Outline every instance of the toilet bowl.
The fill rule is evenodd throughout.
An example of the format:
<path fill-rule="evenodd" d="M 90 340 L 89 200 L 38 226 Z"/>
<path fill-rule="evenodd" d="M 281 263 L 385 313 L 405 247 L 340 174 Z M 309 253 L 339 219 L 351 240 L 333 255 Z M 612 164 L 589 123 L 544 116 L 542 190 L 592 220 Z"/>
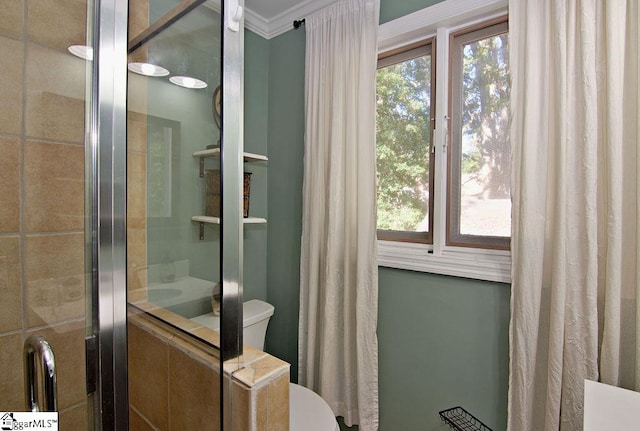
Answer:
<path fill-rule="evenodd" d="M 317 394 L 311 390 L 298 384 L 290 383 L 290 431 L 339 431 L 339 426 L 331 409 L 327 403 Z"/>
<path fill-rule="evenodd" d="M 290 431 L 339 431 L 339 426 L 331 408 L 318 394 L 309 389 L 290 382 Z M 244 343 L 260 350 L 264 350 L 264 341 L 269 320 L 274 312 L 274 307 L 266 302 L 258 300 L 251 300 L 243 303 L 243 337 Z M 191 320 L 214 330 L 219 331 L 219 317 L 210 313 L 192 318 Z"/>

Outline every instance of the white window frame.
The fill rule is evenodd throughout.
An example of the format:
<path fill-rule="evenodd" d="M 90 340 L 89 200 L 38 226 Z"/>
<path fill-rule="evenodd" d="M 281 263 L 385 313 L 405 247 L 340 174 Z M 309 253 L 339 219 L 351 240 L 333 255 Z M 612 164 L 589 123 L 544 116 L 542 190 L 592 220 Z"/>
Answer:
<path fill-rule="evenodd" d="M 435 149 L 433 244 L 422 244 L 378 240 L 378 266 L 388 267 L 492 281 L 503 282 L 511 282 L 511 251 L 505 250 L 446 246 L 447 213 L 447 184 L 448 172 L 447 149 L 449 60 L 449 37 L 452 32 L 507 14 L 508 0 L 446 0 L 437 4 L 383 24 L 379 27 L 378 46 L 378 53 L 387 52 L 435 36 L 436 40 L 436 93 L 435 114 L 436 126 L 433 137 Z"/>

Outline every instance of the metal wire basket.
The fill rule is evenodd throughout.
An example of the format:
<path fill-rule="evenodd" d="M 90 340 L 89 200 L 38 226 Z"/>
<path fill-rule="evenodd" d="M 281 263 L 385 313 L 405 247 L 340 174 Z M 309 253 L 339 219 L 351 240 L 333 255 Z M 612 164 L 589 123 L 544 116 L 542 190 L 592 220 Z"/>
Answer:
<path fill-rule="evenodd" d="M 452 430 L 461 431 L 492 431 L 492 429 L 487 426 L 471 414 L 461 407 L 459 406 L 448 409 L 438 412 L 441 418 Z"/>

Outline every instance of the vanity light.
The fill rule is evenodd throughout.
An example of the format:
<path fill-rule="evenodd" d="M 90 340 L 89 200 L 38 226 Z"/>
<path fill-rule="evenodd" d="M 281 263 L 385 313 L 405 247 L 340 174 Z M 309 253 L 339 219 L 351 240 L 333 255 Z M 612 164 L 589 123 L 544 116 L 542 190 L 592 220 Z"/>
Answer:
<path fill-rule="evenodd" d="M 135 62 L 128 64 L 128 69 L 133 72 L 138 74 L 147 76 L 158 77 L 166 76 L 170 73 L 168 70 L 160 66 L 148 63 Z"/>
<path fill-rule="evenodd" d="M 85 60 L 92 61 L 93 59 L 93 48 L 89 46 L 83 45 L 72 45 L 68 47 L 68 51 L 72 54 L 76 56 Z"/>
<path fill-rule="evenodd" d="M 181 87 L 197 89 L 202 89 L 207 87 L 207 83 L 198 79 L 186 76 L 173 76 L 169 78 L 170 82 Z"/>

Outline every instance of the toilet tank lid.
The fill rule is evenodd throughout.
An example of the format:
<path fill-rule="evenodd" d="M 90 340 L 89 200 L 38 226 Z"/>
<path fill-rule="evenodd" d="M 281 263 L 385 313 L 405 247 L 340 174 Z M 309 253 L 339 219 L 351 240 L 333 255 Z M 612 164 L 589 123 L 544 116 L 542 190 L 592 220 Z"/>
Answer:
<path fill-rule="evenodd" d="M 274 313 L 274 309 L 273 305 L 263 301 L 259 300 L 250 300 L 243 303 L 243 326 L 246 327 L 254 324 L 262 320 L 270 318 Z"/>

